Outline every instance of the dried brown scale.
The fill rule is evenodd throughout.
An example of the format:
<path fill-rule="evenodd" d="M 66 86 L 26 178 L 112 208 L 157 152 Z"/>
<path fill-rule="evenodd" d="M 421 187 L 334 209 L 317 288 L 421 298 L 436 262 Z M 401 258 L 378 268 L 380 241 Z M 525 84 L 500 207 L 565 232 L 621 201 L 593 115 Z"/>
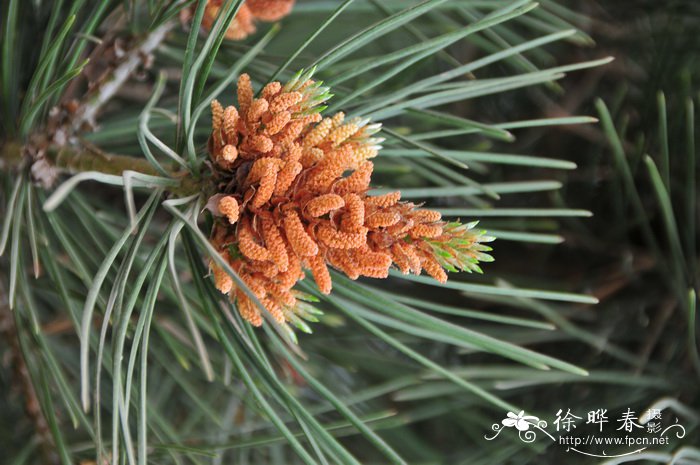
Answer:
<path fill-rule="evenodd" d="M 401 202 L 399 192 L 369 197 L 373 164 L 369 159 L 377 155 L 379 147 L 371 136 L 379 128 L 360 120 L 347 121 L 341 112 L 327 119 L 310 110 L 320 102 L 314 81 L 267 84 L 258 99 L 254 99 L 249 77 L 243 74 L 238 81 L 238 110 L 212 102 L 212 135 L 209 141 L 212 174 L 219 191 L 219 210 L 211 236 L 212 243 L 258 298 L 272 318 L 280 322 L 294 315 L 297 299 L 292 292 L 295 284 L 304 277 L 304 269 L 309 269 L 321 293 L 330 293 L 332 286 L 329 265 L 355 280 L 360 276 L 386 278 L 392 265 L 404 273 L 420 274 L 422 269 L 440 282 L 447 278 L 435 254 L 436 248 L 459 257 L 471 256 L 454 244 L 464 244 L 462 230 L 446 227 L 437 211 L 417 209 L 414 203 Z M 242 316 L 256 326 L 262 323 L 261 312 L 220 267 L 211 264 L 217 288 L 237 303 Z"/>

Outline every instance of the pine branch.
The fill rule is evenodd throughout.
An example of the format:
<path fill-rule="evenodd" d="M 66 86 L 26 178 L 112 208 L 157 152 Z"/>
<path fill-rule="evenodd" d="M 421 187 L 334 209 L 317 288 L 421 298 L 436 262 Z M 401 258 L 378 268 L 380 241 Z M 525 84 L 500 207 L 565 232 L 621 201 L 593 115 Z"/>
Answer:
<path fill-rule="evenodd" d="M 162 43 L 168 33 L 176 23 L 170 20 L 149 33 L 137 46 L 127 51 L 124 59 L 110 74 L 100 86 L 95 95 L 90 97 L 78 111 L 72 122 L 73 129 L 77 131 L 86 123 L 94 127 L 96 117 L 102 107 L 111 100 L 132 74 L 144 61 L 144 57 L 149 55 Z"/>
<path fill-rule="evenodd" d="M 51 188 L 60 174 L 74 174 L 90 171 L 96 171 L 104 174 L 121 176 L 125 171 L 133 171 L 147 175 L 156 176 L 160 174 L 146 159 L 124 155 L 108 153 L 86 143 L 82 147 L 66 146 L 49 146 L 36 154 L 31 154 L 25 146 L 15 142 L 8 142 L 0 148 L 0 169 L 7 170 L 16 170 L 22 167 L 24 163 L 30 163 L 33 177 L 47 188 Z M 180 181 L 177 186 L 169 188 L 169 192 L 178 196 L 187 196 L 201 192 L 206 188 L 205 180 L 192 178 L 188 172 L 171 170 L 169 176 Z"/>

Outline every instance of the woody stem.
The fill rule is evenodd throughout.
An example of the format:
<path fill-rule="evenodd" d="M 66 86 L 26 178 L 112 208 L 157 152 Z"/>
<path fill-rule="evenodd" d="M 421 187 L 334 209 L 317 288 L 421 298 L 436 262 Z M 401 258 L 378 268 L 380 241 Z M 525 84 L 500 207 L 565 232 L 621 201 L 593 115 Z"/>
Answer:
<path fill-rule="evenodd" d="M 124 155 L 108 153 L 86 147 L 54 146 L 49 146 L 45 153 L 45 159 L 58 174 L 64 173 L 73 174 L 90 171 L 119 176 L 125 171 L 133 171 L 143 174 L 155 176 L 160 175 L 146 159 Z M 0 150 L 0 169 L 11 170 L 20 168 L 24 162 L 32 162 L 29 157 L 25 155 L 23 145 L 12 141 L 4 144 Z M 169 188 L 170 193 L 180 196 L 191 195 L 202 191 L 204 187 L 203 180 L 194 178 L 188 173 L 173 170 L 169 172 L 170 176 L 180 181 L 177 186 Z"/>

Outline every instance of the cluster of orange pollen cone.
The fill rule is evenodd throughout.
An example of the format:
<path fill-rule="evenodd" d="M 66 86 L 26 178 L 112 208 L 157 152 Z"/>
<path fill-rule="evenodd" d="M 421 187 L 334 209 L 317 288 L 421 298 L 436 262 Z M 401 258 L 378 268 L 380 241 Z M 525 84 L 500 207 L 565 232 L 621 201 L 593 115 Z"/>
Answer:
<path fill-rule="evenodd" d="M 278 20 L 289 14 L 296 0 L 246 0 L 240 7 L 236 15 L 227 28 L 225 35 L 226 38 L 232 40 L 241 40 L 256 31 L 255 21 L 273 22 Z M 212 28 L 218 14 L 223 4 L 223 0 L 209 0 L 205 8 L 202 24 L 208 30 Z"/>
<path fill-rule="evenodd" d="M 423 269 L 440 283 L 447 280 L 444 267 L 454 270 L 480 271 L 476 262 L 491 259 L 483 252 L 491 249 L 480 243 L 490 239 L 466 225 L 442 222 L 440 212 L 416 208 L 415 204 L 400 201 L 400 191 L 374 196 L 368 195 L 374 164 L 369 160 L 377 155 L 382 139 L 373 137 L 381 126 L 359 118 L 346 120 L 342 112 L 323 119 L 319 105 L 330 97 L 329 90 L 300 72 L 286 85 L 276 82 L 267 84 L 256 99 L 248 75 L 242 74 L 238 81 L 238 107 L 224 107 L 216 100 L 212 102 L 212 132 L 208 144 L 212 174 L 218 192 L 208 201 L 215 218 L 210 240 L 220 254 L 262 304 L 262 310 L 214 259 L 210 263 L 217 289 L 231 297 L 245 320 L 259 327 L 263 321 L 261 310 L 266 311 L 280 324 L 314 318 L 298 300 L 301 294 L 293 288 L 309 269 L 320 291 L 328 295 L 332 287 L 329 265 L 355 280 L 359 277 L 386 278 L 392 265 L 404 273 L 420 274 Z"/>

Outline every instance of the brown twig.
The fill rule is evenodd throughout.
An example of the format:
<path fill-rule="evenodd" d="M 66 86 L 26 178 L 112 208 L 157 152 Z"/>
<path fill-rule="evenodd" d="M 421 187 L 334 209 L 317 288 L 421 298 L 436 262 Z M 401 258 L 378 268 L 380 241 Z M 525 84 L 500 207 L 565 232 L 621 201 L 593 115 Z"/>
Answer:
<path fill-rule="evenodd" d="M 107 153 L 85 142 L 82 146 L 48 146 L 42 153 L 41 163 L 34 163 L 32 171 L 33 178 L 41 180 L 57 178 L 61 174 L 76 174 L 81 172 L 96 171 L 105 174 L 120 176 L 126 171 L 133 171 L 143 174 L 155 176 L 160 175 L 145 158 Z M 179 181 L 178 185 L 168 188 L 169 193 L 179 196 L 186 196 L 207 190 L 208 183 L 207 179 L 198 179 L 191 176 L 189 172 L 172 170 L 169 175 Z M 29 156 L 24 146 L 15 142 L 8 142 L 0 147 L 0 169 L 7 170 L 19 169 Z M 45 183 L 46 187 L 51 187 L 51 183 Z"/>
<path fill-rule="evenodd" d="M 100 86 L 96 93 L 87 101 L 83 104 L 74 116 L 72 124 L 74 130 L 78 130 L 85 124 L 93 125 L 98 112 L 119 90 L 122 86 L 143 61 L 145 56 L 149 56 L 162 42 L 165 38 L 168 32 L 174 27 L 175 22 L 170 21 L 165 23 L 154 30 L 137 46 L 128 51 L 126 56 L 120 64 L 111 72 L 109 77 Z"/>

